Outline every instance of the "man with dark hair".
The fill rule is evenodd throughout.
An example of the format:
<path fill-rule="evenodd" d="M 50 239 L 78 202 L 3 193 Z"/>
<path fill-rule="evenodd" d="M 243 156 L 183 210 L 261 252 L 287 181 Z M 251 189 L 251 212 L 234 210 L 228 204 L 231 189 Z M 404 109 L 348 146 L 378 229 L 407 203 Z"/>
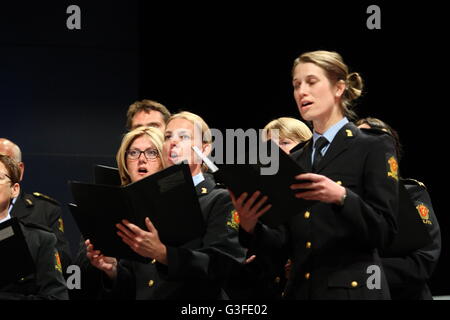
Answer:
<path fill-rule="evenodd" d="M 35 192 L 32 194 L 27 194 L 21 189 L 19 195 L 13 199 L 12 206 L 10 213 L 12 217 L 16 217 L 25 222 L 41 225 L 50 229 L 55 235 L 57 239 L 56 247 L 60 256 L 62 265 L 63 273 L 66 271 L 68 266 L 72 264 L 72 259 L 68 242 L 64 234 L 64 224 L 61 215 L 61 206 L 57 201 L 41 193 Z M 5 155 L 16 161 L 20 170 L 20 176 L 19 183 L 23 178 L 25 166 L 22 161 L 21 150 L 16 144 L 9 140 L 0 137 L 0 155 Z"/>
<path fill-rule="evenodd" d="M 162 104 L 152 100 L 144 99 L 146 100 L 138 101 L 129 106 L 127 114 L 127 119 L 126 128 L 130 131 L 140 126 L 148 126 L 157 128 L 163 131 L 165 130 L 165 126 L 171 115 L 168 109 Z"/>

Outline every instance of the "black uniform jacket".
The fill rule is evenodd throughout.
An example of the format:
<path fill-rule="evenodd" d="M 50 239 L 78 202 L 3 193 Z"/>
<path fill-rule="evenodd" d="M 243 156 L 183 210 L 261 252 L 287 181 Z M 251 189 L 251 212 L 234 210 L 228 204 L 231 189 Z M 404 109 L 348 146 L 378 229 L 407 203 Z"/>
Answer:
<path fill-rule="evenodd" d="M 112 284 L 106 276 L 94 270 L 90 271 L 90 279 L 97 279 L 90 283 L 100 283 L 100 294 L 92 294 L 95 289 L 91 287 L 89 297 L 120 299 L 136 299 L 140 300 L 155 299 L 187 299 L 191 300 L 202 299 L 225 299 L 229 297 L 222 288 L 230 273 L 231 265 L 243 262 L 245 255 L 244 249 L 238 243 L 238 222 L 227 190 L 218 187 L 209 175 L 205 175 L 205 180 L 196 186 L 200 206 L 205 220 L 206 230 L 203 238 L 192 241 L 181 247 L 167 247 L 168 261 L 168 267 L 150 259 L 148 264 L 125 260 L 119 261 L 117 279 Z M 86 259 L 84 259 L 85 270 L 94 268 L 87 267 Z M 80 261 L 84 258 L 78 257 Z"/>
<path fill-rule="evenodd" d="M 278 251 L 274 250 L 270 255 L 257 255 L 254 260 L 246 264 L 236 264 L 233 269 L 233 272 L 226 286 L 226 290 L 232 300 L 278 300 L 282 299 L 284 289 L 286 284 L 285 267 L 288 255 L 283 251 Z M 248 250 L 246 257 L 248 258 L 252 256 L 254 252 Z"/>
<path fill-rule="evenodd" d="M 243 245 L 255 251 L 256 255 L 287 248 L 293 263 L 285 293 L 285 298 L 296 299 L 389 299 L 389 292 L 377 248 L 382 248 L 391 242 L 396 231 L 396 221 L 398 206 L 398 169 L 393 142 L 389 135 L 378 133 L 365 133 L 349 122 L 338 132 L 317 169 L 317 174 L 324 175 L 346 188 L 347 196 L 343 206 L 319 202 L 304 212 L 300 212 L 284 225 L 277 229 L 271 229 L 258 222 L 253 236 L 240 229 L 240 239 Z M 311 167 L 312 139 L 303 148 L 290 156 L 309 172 Z"/>
<path fill-rule="evenodd" d="M 42 226 L 29 223 L 23 223 L 21 220 L 21 227 L 31 255 L 36 267 L 36 272 L 15 282 L 0 288 L 0 300 L 68 300 L 68 294 L 66 284 L 62 272 L 62 268 L 56 246 L 56 237 L 49 230 Z M 8 257 L 0 257 L 5 260 Z"/>
<path fill-rule="evenodd" d="M 424 184 L 412 179 L 402 179 L 417 210 L 431 237 L 432 243 L 405 256 L 397 257 L 382 258 L 382 261 L 390 288 L 391 296 L 393 300 L 407 299 L 412 300 L 431 300 L 432 296 L 427 284 L 438 262 L 441 250 L 441 237 L 439 224 L 433 209 L 430 197 Z"/>
<path fill-rule="evenodd" d="M 64 272 L 66 271 L 68 266 L 72 264 L 72 258 L 68 242 L 64 234 L 64 226 L 61 214 L 61 208 L 57 201 L 39 193 L 27 194 L 21 191 L 11 211 L 11 216 L 16 217 L 25 222 L 42 225 L 49 228 L 55 235 L 57 239 L 56 247 L 61 258 L 62 267 Z"/>

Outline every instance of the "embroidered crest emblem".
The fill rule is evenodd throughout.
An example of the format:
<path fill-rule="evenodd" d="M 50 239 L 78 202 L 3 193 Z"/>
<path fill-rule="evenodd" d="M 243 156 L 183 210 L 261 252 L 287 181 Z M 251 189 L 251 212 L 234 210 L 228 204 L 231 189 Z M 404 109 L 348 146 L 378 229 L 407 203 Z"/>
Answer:
<path fill-rule="evenodd" d="M 394 156 L 391 156 L 388 160 L 389 168 L 388 177 L 392 177 L 393 178 L 397 181 L 398 181 L 398 163 Z"/>
<path fill-rule="evenodd" d="M 55 252 L 55 269 L 61 273 L 62 273 L 62 267 L 60 257 L 58 252 Z"/>
<path fill-rule="evenodd" d="M 427 206 L 425 204 L 421 203 L 420 204 L 416 206 L 416 208 L 418 211 L 423 223 L 428 224 L 432 224 L 430 220 L 429 219 L 429 210 Z"/>
<path fill-rule="evenodd" d="M 239 227 L 240 220 L 238 212 L 235 209 L 231 211 L 231 216 L 229 221 L 227 221 L 227 225 L 232 228 L 238 231 Z"/>

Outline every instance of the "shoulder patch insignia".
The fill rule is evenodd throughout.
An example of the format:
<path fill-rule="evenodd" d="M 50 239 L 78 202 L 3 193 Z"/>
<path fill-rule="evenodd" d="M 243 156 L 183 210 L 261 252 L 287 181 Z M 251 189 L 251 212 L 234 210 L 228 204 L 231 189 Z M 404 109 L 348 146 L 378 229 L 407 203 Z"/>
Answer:
<path fill-rule="evenodd" d="M 33 196 L 35 196 L 37 198 L 41 199 L 46 200 L 53 203 L 53 204 L 60 205 L 58 201 L 44 194 L 37 192 L 33 192 Z"/>
<path fill-rule="evenodd" d="M 429 210 L 427 206 L 425 204 L 421 203 L 420 204 L 416 206 L 416 208 L 418 211 L 423 223 L 431 225 L 432 224 L 429 218 Z"/>
<path fill-rule="evenodd" d="M 55 255 L 55 268 L 58 272 L 62 273 L 62 267 L 60 257 L 58 252 L 56 250 Z"/>
<path fill-rule="evenodd" d="M 398 163 L 395 157 L 393 156 L 392 156 L 387 160 L 389 167 L 389 172 L 388 170 L 387 176 L 392 178 L 396 180 L 397 181 L 399 180 L 398 173 Z"/>
<path fill-rule="evenodd" d="M 239 216 L 238 212 L 234 209 L 233 209 L 230 214 L 230 217 L 228 221 L 227 222 L 227 226 L 231 227 L 233 229 L 238 230 L 239 228 L 240 219 Z"/>

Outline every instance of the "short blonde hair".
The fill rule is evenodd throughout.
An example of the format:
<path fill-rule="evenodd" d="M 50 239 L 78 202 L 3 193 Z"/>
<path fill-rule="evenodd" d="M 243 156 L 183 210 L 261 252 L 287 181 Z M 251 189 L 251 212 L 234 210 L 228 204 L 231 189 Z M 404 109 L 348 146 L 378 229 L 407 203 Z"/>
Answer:
<path fill-rule="evenodd" d="M 162 167 L 163 168 L 165 167 L 165 163 L 162 154 L 162 148 L 164 139 L 163 134 L 160 129 L 155 128 L 151 127 L 140 127 L 131 131 L 124 135 L 121 145 L 117 153 L 116 158 L 122 185 L 126 185 L 132 182 L 131 180 L 129 172 L 127 168 L 126 161 L 127 154 L 126 153 L 131 144 L 138 138 L 145 135 L 148 136 L 154 145 L 158 152 Z"/>
<path fill-rule="evenodd" d="M 201 117 L 196 114 L 187 111 L 183 111 L 178 113 L 171 116 L 168 121 L 167 123 L 168 125 L 170 121 L 177 119 L 184 119 L 189 121 L 193 123 L 195 125 L 193 126 L 198 126 L 201 131 L 202 135 L 202 142 L 205 144 L 211 144 L 212 142 L 212 135 L 209 127 L 205 121 Z"/>
<path fill-rule="evenodd" d="M 264 128 L 264 135 L 267 139 L 271 138 L 270 134 L 270 130 L 279 130 L 279 138 L 282 139 L 288 138 L 298 143 L 303 142 L 308 140 L 312 137 L 312 133 L 308 126 L 303 122 L 297 119 L 288 117 L 280 117 L 268 123 Z"/>
<path fill-rule="evenodd" d="M 183 111 L 178 113 L 171 116 L 167 123 L 167 126 L 172 120 L 179 119 L 184 119 L 193 123 L 197 130 L 198 129 L 200 133 L 201 131 L 202 139 L 202 143 L 205 144 L 212 144 L 212 134 L 210 129 L 208 125 L 203 119 L 203 118 L 196 114 L 187 111 Z M 204 172 L 208 171 L 208 167 L 204 164 L 202 164 L 202 171 Z"/>
<path fill-rule="evenodd" d="M 346 87 L 341 99 L 341 104 L 340 106 L 343 114 L 351 119 L 356 119 L 357 117 L 354 111 L 350 110 L 351 107 L 354 100 L 361 96 L 364 84 L 361 76 L 355 72 L 349 74 L 348 66 L 344 62 L 342 56 L 336 52 L 326 51 L 314 51 L 301 54 L 294 62 L 292 70 L 292 76 L 298 64 L 303 63 L 312 63 L 322 68 L 326 73 L 329 80 L 334 84 L 341 80 L 345 82 Z"/>

